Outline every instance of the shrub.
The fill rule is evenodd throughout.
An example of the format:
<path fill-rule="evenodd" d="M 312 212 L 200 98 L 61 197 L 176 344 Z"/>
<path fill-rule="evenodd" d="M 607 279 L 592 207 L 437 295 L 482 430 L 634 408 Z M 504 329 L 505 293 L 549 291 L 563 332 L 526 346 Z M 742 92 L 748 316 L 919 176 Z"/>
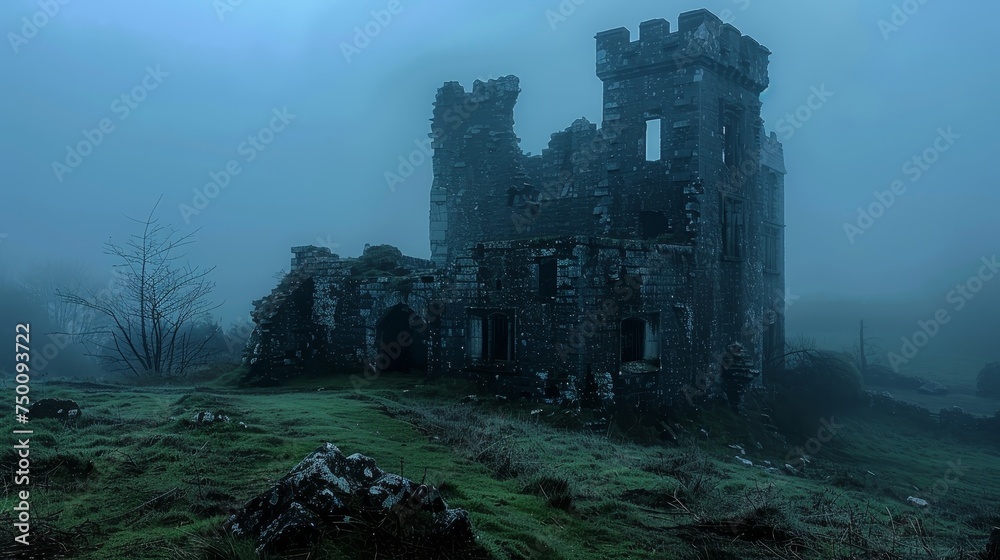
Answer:
<path fill-rule="evenodd" d="M 390 275 L 395 275 L 400 272 L 400 265 L 403 255 L 399 249 L 390 245 L 377 245 L 368 247 L 364 251 L 362 256 L 357 258 L 352 269 L 352 274 L 357 277 L 370 277 Z"/>
<path fill-rule="evenodd" d="M 795 356 L 785 371 L 776 378 L 777 391 L 774 406 L 775 413 L 774 417 L 779 427 L 804 434 L 815 430 L 823 419 L 855 409 L 866 402 L 861 375 L 849 354 L 830 351 L 809 351 Z"/>
<path fill-rule="evenodd" d="M 1000 362 L 993 362 L 986 365 L 979 373 L 977 379 L 977 393 L 979 396 L 986 397 L 1000 398 Z"/>
<path fill-rule="evenodd" d="M 895 372 L 894 370 L 886 366 L 880 365 L 871 365 L 863 372 L 865 381 L 871 384 L 880 386 L 914 390 L 927 383 L 927 380 L 919 377 L 909 376 Z"/>
<path fill-rule="evenodd" d="M 856 406 L 864 399 L 864 394 L 862 377 L 850 356 L 845 353 L 829 351 L 811 351 L 800 356 L 779 379 L 779 385 L 790 391 L 799 393 L 803 396 L 841 408 Z"/>
<path fill-rule="evenodd" d="M 568 478 L 549 475 L 535 475 L 522 490 L 522 493 L 534 495 L 545 498 L 548 504 L 552 507 L 569 511 L 573 509 L 573 487 L 572 483 Z"/>

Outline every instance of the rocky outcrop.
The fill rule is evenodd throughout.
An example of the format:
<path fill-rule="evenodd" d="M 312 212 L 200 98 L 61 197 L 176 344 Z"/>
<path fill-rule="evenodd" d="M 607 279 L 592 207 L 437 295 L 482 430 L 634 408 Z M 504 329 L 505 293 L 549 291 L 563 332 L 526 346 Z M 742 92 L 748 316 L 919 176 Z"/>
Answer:
<path fill-rule="evenodd" d="M 230 421 L 230 417 L 220 412 L 201 411 L 193 414 L 190 420 L 194 425 L 209 425 L 217 423 L 227 423 Z"/>
<path fill-rule="evenodd" d="M 460 509 L 450 509 L 434 488 L 382 471 L 372 458 L 357 453 L 346 457 L 334 444 L 326 443 L 310 454 L 271 488 L 249 502 L 227 520 L 226 527 L 235 536 L 253 539 L 260 553 L 282 554 L 310 547 L 323 538 L 343 539 L 354 551 L 378 551 L 379 558 L 484 558 L 476 543 L 468 513 Z"/>
<path fill-rule="evenodd" d="M 81 412 L 81 408 L 75 401 L 67 399 L 62 399 L 46 398 L 38 401 L 30 406 L 28 415 L 31 420 L 50 418 L 65 420 L 79 418 Z"/>

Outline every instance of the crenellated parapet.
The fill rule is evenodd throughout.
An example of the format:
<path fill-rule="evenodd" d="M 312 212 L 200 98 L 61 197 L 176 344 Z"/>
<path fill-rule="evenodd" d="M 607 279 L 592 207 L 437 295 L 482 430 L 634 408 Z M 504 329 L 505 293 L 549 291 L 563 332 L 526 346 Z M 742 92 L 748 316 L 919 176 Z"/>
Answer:
<path fill-rule="evenodd" d="M 748 36 L 742 35 L 738 29 L 726 23 L 707 10 L 696 10 L 679 15 L 678 30 L 671 33 L 670 23 L 665 20 L 657 19 L 640 23 L 639 38 L 632 42 L 629 30 L 625 28 L 614 29 L 597 34 L 597 75 L 604 81 L 615 80 L 664 71 L 672 71 L 696 65 L 711 66 L 742 83 L 751 90 L 759 93 L 768 87 L 769 80 L 767 70 L 770 51 Z"/>

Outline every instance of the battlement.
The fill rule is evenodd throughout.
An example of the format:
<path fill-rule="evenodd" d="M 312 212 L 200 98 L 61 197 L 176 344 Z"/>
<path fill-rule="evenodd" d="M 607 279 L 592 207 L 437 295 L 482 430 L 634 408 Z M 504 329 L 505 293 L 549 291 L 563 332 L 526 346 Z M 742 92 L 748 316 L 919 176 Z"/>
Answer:
<path fill-rule="evenodd" d="M 470 101 L 476 102 L 488 99 L 513 95 L 515 99 L 520 90 L 518 78 L 512 74 L 495 79 L 484 81 L 478 79 L 474 81 L 472 90 L 468 91 L 457 81 L 446 82 L 437 92 L 435 106 L 462 104 Z"/>
<path fill-rule="evenodd" d="M 615 80 L 680 69 L 693 65 L 712 65 L 733 74 L 746 84 L 751 90 L 759 92 L 767 88 L 768 83 L 767 68 L 770 51 L 748 36 L 742 35 L 738 29 L 726 23 L 707 10 L 703 9 L 679 14 L 677 31 L 671 32 L 669 22 L 660 18 L 640 23 L 639 37 L 633 42 L 628 28 L 617 28 L 596 34 L 597 54 L 597 75 L 602 81 Z"/>

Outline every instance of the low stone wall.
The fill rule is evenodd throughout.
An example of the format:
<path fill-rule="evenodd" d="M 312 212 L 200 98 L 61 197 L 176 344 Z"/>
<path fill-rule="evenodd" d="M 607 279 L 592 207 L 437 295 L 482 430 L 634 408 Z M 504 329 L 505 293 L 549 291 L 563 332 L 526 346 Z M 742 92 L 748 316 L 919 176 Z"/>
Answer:
<path fill-rule="evenodd" d="M 878 393 L 869 392 L 869 408 L 873 413 L 896 417 L 914 424 L 931 428 L 941 426 L 930 410 L 915 404 L 897 400 L 886 392 Z"/>
<path fill-rule="evenodd" d="M 942 409 L 939 415 L 940 424 L 942 428 L 952 431 L 978 431 L 992 433 L 1000 438 L 1000 410 L 993 417 L 987 417 L 974 415 L 967 412 L 958 407 L 953 407 L 949 409 Z"/>
<path fill-rule="evenodd" d="M 971 414 L 958 407 L 943 409 L 936 414 L 927 409 L 916 404 L 899 401 L 886 392 L 879 393 L 869 392 L 869 408 L 872 413 L 897 417 L 913 424 L 929 428 L 939 428 L 954 432 L 982 432 L 1000 438 L 1000 410 L 991 417 Z"/>

